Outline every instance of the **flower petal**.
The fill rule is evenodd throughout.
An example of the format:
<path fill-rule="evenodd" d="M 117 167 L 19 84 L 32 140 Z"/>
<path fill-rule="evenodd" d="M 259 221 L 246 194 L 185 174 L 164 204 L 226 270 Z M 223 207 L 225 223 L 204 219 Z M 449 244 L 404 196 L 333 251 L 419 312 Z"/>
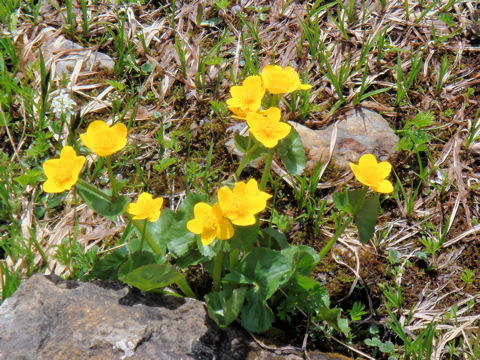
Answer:
<path fill-rule="evenodd" d="M 207 246 L 211 244 L 215 238 L 216 236 L 216 231 L 211 229 L 210 229 L 201 233 L 201 241 L 204 246 Z"/>
<path fill-rule="evenodd" d="M 64 188 L 59 186 L 51 179 L 47 179 L 43 184 L 43 191 L 49 193 L 59 193 L 65 191 L 65 189 Z"/>
<path fill-rule="evenodd" d="M 200 220 L 196 218 L 193 219 L 188 221 L 186 225 L 187 229 L 191 232 L 195 234 L 201 234 L 203 230 L 203 221 Z"/>
<path fill-rule="evenodd" d="M 220 219 L 219 224 L 217 231 L 216 236 L 219 240 L 227 240 L 233 237 L 234 233 L 234 229 L 230 221 L 224 218 Z"/>
<path fill-rule="evenodd" d="M 388 177 L 390 174 L 392 167 L 390 163 L 385 161 L 381 162 L 377 165 L 378 176 L 384 179 Z"/>
<path fill-rule="evenodd" d="M 388 180 L 384 180 L 380 182 L 376 188 L 371 188 L 375 191 L 381 193 L 389 193 L 393 192 L 394 189 L 392 183 Z"/>

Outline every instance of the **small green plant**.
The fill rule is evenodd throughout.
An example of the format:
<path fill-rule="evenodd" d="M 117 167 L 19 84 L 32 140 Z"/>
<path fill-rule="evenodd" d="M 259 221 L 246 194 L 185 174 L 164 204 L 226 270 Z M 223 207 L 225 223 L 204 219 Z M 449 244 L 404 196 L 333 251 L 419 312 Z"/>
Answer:
<path fill-rule="evenodd" d="M 462 272 L 461 277 L 462 282 L 467 285 L 472 284 L 474 279 L 475 273 L 471 270 L 467 268 Z"/>
<path fill-rule="evenodd" d="M 365 305 L 359 302 L 354 302 L 354 303 L 351 310 L 349 311 L 351 320 L 353 321 L 357 321 L 361 320 L 362 316 L 368 313 L 365 310 Z"/>

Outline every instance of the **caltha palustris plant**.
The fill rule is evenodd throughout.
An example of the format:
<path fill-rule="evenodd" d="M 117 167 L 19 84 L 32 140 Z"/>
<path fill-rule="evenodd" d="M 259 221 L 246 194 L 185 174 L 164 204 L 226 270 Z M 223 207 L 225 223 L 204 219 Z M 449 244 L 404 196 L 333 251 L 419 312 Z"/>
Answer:
<path fill-rule="evenodd" d="M 195 297 L 185 275 L 189 268 L 200 264 L 212 277 L 212 290 L 205 297 L 209 316 L 223 329 L 238 318 L 244 328 L 253 332 L 264 332 L 271 327 L 277 316 L 284 320 L 298 310 L 307 314 L 313 322 L 325 321 L 337 330 L 345 333 L 349 332 L 348 321 L 340 317 L 341 309 L 330 308 L 329 297 L 323 286 L 311 277 L 312 270 L 327 253 L 352 221 L 357 225 L 362 243 L 368 241 L 373 235 L 378 212 L 377 194 L 393 192 L 393 185 L 387 180 L 392 166 L 386 162 L 378 162 L 372 154 L 361 156 L 358 164 L 349 164 L 355 175 L 365 188 L 335 193 L 334 199 L 340 218 L 334 235 L 319 253 L 306 245 L 291 245 L 284 234 L 268 225 L 259 216 L 265 212 L 272 197 L 267 190 L 272 162 L 275 155 L 281 160 L 291 176 L 301 174 L 305 167 L 305 154 L 300 137 L 293 127 L 282 119 L 281 101 L 292 92 L 310 90 L 310 85 L 302 84 L 298 74 L 293 68 L 268 65 L 257 75 L 247 77 L 240 85 L 231 87 L 227 105 L 237 121 L 245 121 L 248 131 L 248 136 L 235 135 L 235 145 L 244 155 L 235 173 L 236 181 L 229 186 L 221 186 L 214 194 L 190 193 L 175 211 L 163 207 L 163 199 L 143 191 L 132 204 L 126 195 L 121 195 L 121 185 L 116 181 L 112 170 L 111 155 L 122 150 L 127 142 L 127 128 L 121 122 L 110 126 L 101 121 L 92 122 L 80 137 L 84 146 L 95 155 L 94 162 L 106 163 L 110 189 L 101 189 L 79 177 L 85 162 L 85 156 L 78 156 L 72 147 L 66 146 L 60 151 L 60 158 L 45 161 L 43 168 L 47 178 L 43 185 L 44 192 L 62 192 L 74 188 L 87 205 L 100 214 L 114 220 L 118 216 L 126 216 L 129 220 L 118 248 L 109 252 L 98 261 L 89 275 L 103 279 L 117 279 L 145 291 L 159 291 L 175 283 L 185 296 Z M 253 178 L 241 179 L 243 170 L 248 162 L 259 157 L 264 158 L 260 182 Z M 368 194 L 369 187 L 374 193 Z"/>

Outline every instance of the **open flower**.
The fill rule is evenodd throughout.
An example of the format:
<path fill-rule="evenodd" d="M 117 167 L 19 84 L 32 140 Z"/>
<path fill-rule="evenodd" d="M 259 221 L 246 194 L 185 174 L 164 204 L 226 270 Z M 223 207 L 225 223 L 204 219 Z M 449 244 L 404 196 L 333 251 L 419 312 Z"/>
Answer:
<path fill-rule="evenodd" d="M 121 123 L 116 124 L 111 127 L 103 121 L 98 120 L 93 122 L 89 125 L 85 134 L 81 134 L 80 137 L 85 146 L 98 156 L 107 156 L 117 152 L 124 148 L 127 142 L 127 129 L 125 125 Z"/>
<path fill-rule="evenodd" d="M 136 220 L 148 219 L 151 222 L 155 222 L 160 216 L 161 211 L 160 210 L 163 205 L 163 198 L 154 198 L 149 193 L 143 192 L 138 198 L 136 203 L 130 203 L 126 210 L 129 214 L 133 215 L 133 219 Z"/>
<path fill-rule="evenodd" d="M 65 146 L 61 151 L 59 159 L 52 159 L 48 160 L 43 163 L 43 169 L 47 179 L 43 184 L 43 191 L 50 193 L 59 193 L 70 189 L 78 180 L 80 172 L 86 160 L 84 156 L 78 156 L 72 146 Z"/>
<path fill-rule="evenodd" d="M 298 74 L 292 67 L 288 66 L 284 69 L 277 65 L 266 65 L 261 74 L 263 84 L 268 91 L 273 94 L 284 94 L 292 92 L 298 90 L 306 90 L 311 88 L 311 85 L 305 84 L 301 84 L 300 79 Z"/>
<path fill-rule="evenodd" d="M 281 112 L 279 108 L 275 107 L 271 107 L 263 113 L 255 113 L 251 112 L 247 114 L 246 119 L 248 125 L 249 125 L 251 134 L 267 148 L 274 148 L 278 143 L 278 141 L 286 137 L 289 133 L 291 129 L 291 125 L 280 121 L 281 117 Z"/>
<path fill-rule="evenodd" d="M 372 154 L 366 154 L 361 156 L 358 164 L 349 163 L 350 167 L 358 181 L 375 191 L 381 193 L 391 193 L 393 190 L 393 186 L 391 182 L 385 179 L 390 175 L 391 169 L 391 164 L 385 161 L 378 163 L 374 155 Z"/>
<path fill-rule="evenodd" d="M 218 203 L 216 203 L 212 206 L 204 202 L 200 202 L 195 205 L 194 210 L 194 219 L 187 222 L 187 229 L 192 233 L 200 235 L 202 244 L 206 246 L 212 243 L 215 238 L 222 240 L 230 239 L 234 234 L 234 230 L 230 221 L 223 217 L 223 215 Z"/>
<path fill-rule="evenodd" d="M 242 181 L 235 184 L 233 191 L 227 187 L 220 188 L 218 192 L 218 202 L 222 212 L 225 217 L 232 221 L 233 225 L 244 226 L 252 225 L 257 221 L 254 215 L 262 211 L 266 208 L 266 201 L 272 196 L 269 194 L 259 190 L 257 182 L 255 179 L 251 179 L 246 183 Z"/>
<path fill-rule="evenodd" d="M 232 98 L 227 100 L 227 107 L 238 117 L 243 119 L 248 112 L 256 112 L 260 108 L 262 99 L 265 93 L 265 89 L 262 83 L 262 80 L 260 76 L 248 76 L 243 82 L 241 86 L 232 86 L 230 90 Z"/>

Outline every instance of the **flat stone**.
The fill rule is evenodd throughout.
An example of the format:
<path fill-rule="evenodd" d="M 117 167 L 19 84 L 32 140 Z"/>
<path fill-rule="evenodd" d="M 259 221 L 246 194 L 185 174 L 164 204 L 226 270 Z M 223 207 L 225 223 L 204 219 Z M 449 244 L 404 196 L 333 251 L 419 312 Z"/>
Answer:
<path fill-rule="evenodd" d="M 56 78 L 62 78 L 62 76 L 70 76 L 77 65 L 81 62 L 81 70 L 103 70 L 109 72 L 114 71 L 115 60 L 108 55 L 95 50 L 83 48 L 82 46 L 67 39 L 54 28 L 47 28 L 42 31 L 51 35 L 45 36 L 41 48 L 46 62 L 51 61 L 54 66 Z"/>
<path fill-rule="evenodd" d="M 330 146 L 335 125 L 337 130 L 333 155 L 335 166 L 345 169 L 349 167 L 348 162 L 357 162 L 360 156 L 367 153 L 371 153 L 381 160 L 385 160 L 394 153 L 396 145 L 398 142 L 398 137 L 391 128 L 388 122 L 379 114 L 371 110 L 364 108 L 359 108 L 351 111 L 346 114 L 335 123 L 324 129 L 316 130 L 311 129 L 301 124 L 291 121 L 289 122 L 296 130 L 299 134 L 306 152 L 307 160 L 306 168 L 310 170 L 314 169 L 319 160 L 327 161 L 330 150 Z M 243 155 L 236 150 L 233 138 L 226 142 L 226 146 L 230 152 L 237 156 Z M 232 132 L 240 131 L 245 125 L 245 123 L 238 123 L 230 128 Z M 247 164 L 252 167 L 258 167 L 261 162 L 261 158 Z"/>
<path fill-rule="evenodd" d="M 285 354 L 263 350 L 241 329 L 233 326 L 221 331 L 208 317 L 204 304 L 197 300 L 157 294 L 144 294 L 117 283 L 100 282 L 84 283 L 63 280 L 56 275 L 46 276 L 37 274 L 22 283 L 17 292 L 0 306 L 0 359 L 18 360 L 23 359 L 48 359 L 53 360 L 76 359 L 149 359 L 175 360 L 246 359 L 284 359 L 297 360 L 303 358 L 302 353 L 289 352 Z M 339 355 L 314 352 L 314 359 L 345 359 Z"/>
<path fill-rule="evenodd" d="M 398 142 L 398 136 L 394 133 L 389 124 L 382 116 L 375 112 L 364 108 L 352 110 L 336 123 L 329 126 L 325 129 L 317 130 L 313 130 L 303 125 L 293 122 L 289 122 L 294 127 L 301 137 L 307 158 L 307 169 L 314 169 L 319 160 L 325 161 L 328 159 L 334 126 L 337 126 L 337 131 L 333 158 L 336 166 L 340 168 L 348 168 L 348 162 L 357 162 L 360 156 L 367 153 L 371 153 L 381 160 L 385 160 L 394 153 L 396 145 Z"/>

